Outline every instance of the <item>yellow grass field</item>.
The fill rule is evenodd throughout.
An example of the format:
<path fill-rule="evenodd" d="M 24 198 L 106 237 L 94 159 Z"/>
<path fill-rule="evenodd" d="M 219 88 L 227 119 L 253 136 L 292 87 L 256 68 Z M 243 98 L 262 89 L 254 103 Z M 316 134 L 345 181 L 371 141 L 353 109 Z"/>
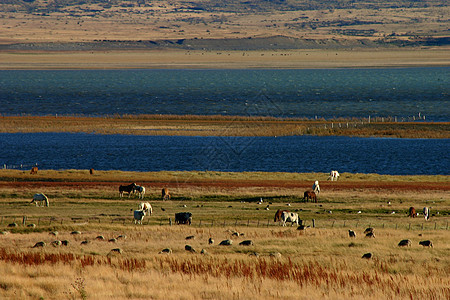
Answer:
<path fill-rule="evenodd" d="M 255 296 L 262 299 L 288 298 L 301 299 L 448 299 L 450 295 L 450 237 L 448 226 L 450 211 L 450 188 L 448 176 L 394 176 L 343 173 L 339 182 L 326 181 L 327 174 L 188 172 L 138 172 L 96 171 L 91 176 L 87 170 L 40 170 L 32 176 L 28 171 L 0 170 L 0 299 L 241 299 Z M 119 199 L 118 184 L 127 184 L 134 180 L 147 188 L 145 199 L 153 205 L 153 214 L 144 218 L 143 225 L 133 223 L 132 212 L 141 201 L 134 195 Z M 299 231 L 296 225 L 283 227 L 272 220 L 276 209 L 287 209 L 298 213 L 306 228 Z M 304 202 L 302 193 L 315 178 L 320 180 L 322 189 L 318 203 Z M 192 211 L 193 221 L 192 226 L 169 224 L 169 218 L 174 219 L 174 212 Z M 50 207 L 37 207 L 30 204 L 33 193 L 45 192 L 50 200 Z M 171 192 L 172 200 L 161 201 L 161 189 L 165 185 Z M 420 212 L 423 206 L 431 207 L 432 217 L 426 222 Z M 407 217 L 409 206 L 414 206 L 420 214 L 417 218 Z M 364 237 L 365 227 L 374 227 L 375 238 Z M 422 247 L 418 242 L 431 239 L 434 247 Z M 411 240 L 411 246 L 399 247 L 398 243 L 405 238 Z M 231 246 L 221 246 L 220 242 L 227 239 L 233 240 Z M 356 238 L 349 238 L 348 229 L 356 231 Z M 239 244 L 246 240 L 252 240 L 250 247 Z M 54 241 L 68 241 L 68 246 L 58 245 Z M 38 242 L 45 242 L 44 247 L 32 247 Z M 370 260 L 361 257 L 366 253 L 372 253 Z M 172 249 L 170 254 L 160 252 L 167 248 Z"/>

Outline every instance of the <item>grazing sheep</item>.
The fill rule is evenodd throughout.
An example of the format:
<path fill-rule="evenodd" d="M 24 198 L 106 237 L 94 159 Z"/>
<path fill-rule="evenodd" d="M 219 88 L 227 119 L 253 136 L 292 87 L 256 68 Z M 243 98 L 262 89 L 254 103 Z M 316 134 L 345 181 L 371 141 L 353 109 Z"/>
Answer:
<path fill-rule="evenodd" d="M 120 248 L 113 248 L 115 249 L 111 249 L 110 254 L 116 253 L 118 254 L 122 254 L 123 252 L 124 251 Z"/>
<path fill-rule="evenodd" d="M 105 240 L 104 236 L 100 235 L 95 238 L 98 240 Z"/>
<path fill-rule="evenodd" d="M 227 246 L 232 245 L 232 240 L 226 239 L 228 240 L 224 240 L 219 243 L 219 245 L 223 245 Z"/>
<path fill-rule="evenodd" d="M 166 248 L 162 250 L 158 253 L 161 254 L 171 254 L 172 252 L 172 250 L 170 248 Z"/>
<path fill-rule="evenodd" d="M 28 224 L 27 227 L 31 228 L 35 228 L 36 226 L 36 224 L 32 223 L 33 224 Z"/>
<path fill-rule="evenodd" d="M 208 244 L 211 244 L 209 245 L 214 244 L 214 240 L 211 238 L 208 239 Z"/>
<path fill-rule="evenodd" d="M 188 236 L 184 239 L 188 240 L 193 239 L 196 237 L 192 235 L 190 236 Z"/>
<path fill-rule="evenodd" d="M 244 246 L 249 246 L 254 245 L 253 241 L 251 240 L 245 240 L 241 242 L 238 244 Z"/>
<path fill-rule="evenodd" d="M 369 232 L 367 233 L 366 233 L 365 237 L 370 238 L 375 238 L 375 236 L 373 232 Z"/>
<path fill-rule="evenodd" d="M 407 239 L 403 240 L 401 240 L 398 244 L 399 247 L 403 247 L 407 246 L 411 247 L 411 240 Z"/>
<path fill-rule="evenodd" d="M 367 234 L 372 232 L 373 234 L 374 229 L 370 227 L 368 228 L 366 228 L 364 232 L 364 234 Z"/>
<path fill-rule="evenodd" d="M 196 252 L 194 248 L 193 247 L 189 245 L 185 245 L 185 250 L 190 252 L 195 253 Z"/>
<path fill-rule="evenodd" d="M 38 242 L 31 248 L 42 247 L 46 246 L 46 243 L 42 241 L 40 242 Z"/>
<path fill-rule="evenodd" d="M 349 237 L 354 238 L 356 237 L 356 233 L 352 230 L 348 230 Z"/>
<path fill-rule="evenodd" d="M 372 257 L 372 253 L 365 253 L 362 257 L 362 258 L 367 259 L 373 258 Z"/>
<path fill-rule="evenodd" d="M 82 233 L 79 231 L 72 231 L 71 234 L 74 235 L 78 235 Z"/>
<path fill-rule="evenodd" d="M 64 240 L 61 241 L 62 245 L 67 246 L 68 246 L 69 242 L 70 241 Z"/>
<path fill-rule="evenodd" d="M 116 238 L 112 238 L 107 241 L 109 242 L 116 243 L 117 241 L 117 239 Z"/>
<path fill-rule="evenodd" d="M 52 246 L 57 247 L 57 246 L 61 246 L 62 244 L 63 243 L 59 240 L 57 240 L 52 242 L 51 241 Z"/>
<path fill-rule="evenodd" d="M 85 240 L 81 242 L 81 245 L 86 245 L 90 243 L 90 241 L 86 240 Z"/>
<path fill-rule="evenodd" d="M 429 240 L 424 240 L 426 241 L 421 241 L 420 240 L 419 245 L 422 245 L 424 247 L 433 247 L 433 245 L 431 241 Z"/>

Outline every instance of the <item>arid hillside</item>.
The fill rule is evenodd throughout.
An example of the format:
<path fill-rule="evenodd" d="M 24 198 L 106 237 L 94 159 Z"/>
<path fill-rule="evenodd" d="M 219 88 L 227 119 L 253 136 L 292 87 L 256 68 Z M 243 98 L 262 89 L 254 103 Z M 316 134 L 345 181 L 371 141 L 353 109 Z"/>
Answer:
<path fill-rule="evenodd" d="M 148 49 L 173 48 L 199 50 L 245 50 L 268 49 L 340 49 L 418 46 L 422 47 L 449 46 L 448 28 L 450 11 L 447 1 L 440 0 L 422 1 L 384 1 L 370 0 L 366 2 L 306 0 L 230 1 L 205 0 L 187 1 L 180 0 L 170 1 L 132 0 L 128 1 L 114 0 L 5 0 L 0 3 L 1 30 L 0 35 L 0 50 L 67 50 L 132 49 Z"/>

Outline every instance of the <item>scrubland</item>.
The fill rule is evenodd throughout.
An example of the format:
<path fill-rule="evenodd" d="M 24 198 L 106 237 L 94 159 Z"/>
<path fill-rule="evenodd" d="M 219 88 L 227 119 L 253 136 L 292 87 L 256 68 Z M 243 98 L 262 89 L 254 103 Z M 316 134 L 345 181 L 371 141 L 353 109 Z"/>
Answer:
<path fill-rule="evenodd" d="M 449 299 L 450 247 L 448 225 L 450 211 L 449 176 L 390 176 L 342 173 L 339 182 L 326 181 L 327 174 L 192 172 L 141 172 L 97 171 L 91 176 L 87 170 L 39 170 L 35 176 L 26 171 L 0 170 L 0 220 L 0 298 L 23 299 L 92 299 L 239 299 L 251 297 L 266 299 L 285 297 L 300 299 L 391 299 L 418 298 Z M 147 188 L 145 199 L 153 205 L 153 215 L 144 217 L 144 225 L 134 225 L 131 214 L 141 201 L 134 195 L 119 200 L 118 185 L 135 181 Z M 272 220 L 276 209 L 287 209 L 297 212 L 307 228 L 298 231 L 297 226 L 282 227 Z M 309 188 L 312 179 L 320 179 L 322 189 L 318 203 L 302 202 L 302 192 Z M 174 219 L 174 212 L 188 211 L 193 213 L 193 225 L 169 225 L 169 218 Z M 39 191 L 46 193 L 50 200 L 49 208 L 30 205 L 32 194 Z M 431 207 L 432 217 L 426 222 L 421 214 L 416 218 L 409 218 L 406 213 L 411 205 L 420 213 L 423 206 Z M 162 186 L 168 186 L 173 198 L 165 202 L 159 198 Z M 375 238 L 365 238 L 363 231 L 369 226 L 374 228 Z M 411 247 L 398 247 L 401 239 L 411 239 Z M 421 247 L 418 242 L 431 239 L 434 247 Z M 67 240 L 69 245 L 51 246 L 54 240 Z M 225 238 L 233 241 L 231 246 L 218 245 Z M 348 229 L 356 231 L 356 239 L 348 236 Z M 252 240 L 252 246 L 238 245 L 245 240 Z M 32 247 L 39 241 L 47 243 L 44 247 Z M 372 259 L 362 259 L 364 253 L 372 253 Z M 171 248 L 172 254 L 159 253 L 166 248 Z M 195 251 L 185 251 L 185 245 L 190 245 Z M 119 248 L 122 254 L 110 250 Z M 208 243 L 209 238 L 215 239 L 213 244 Z"/>

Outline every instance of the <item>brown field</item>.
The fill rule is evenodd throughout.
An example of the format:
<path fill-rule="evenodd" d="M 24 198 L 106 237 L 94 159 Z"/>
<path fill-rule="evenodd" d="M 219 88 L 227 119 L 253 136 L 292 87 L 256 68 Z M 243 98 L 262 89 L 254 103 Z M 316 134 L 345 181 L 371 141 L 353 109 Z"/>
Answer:
<path fill-rule="evenodd" d="M 265 117 L 210 116 L 145 115 L 137 116 L 124 116 L 92 117 L 48 116 L 41 117 L 33 116 L 6 116 L 0 117 L 0 132 L 6 133 L 29 132 L 77 132 L 101 134 L 163 135 L 206 136 L 279 136 L 302 135 L 308 134 L 313 135 L 338 135 L 368 137 L 372 136 L 408 138 L 450 138 L 450 124 L 446 122 L 415 122 L 396 120 L 399 122 L 393 122 L 394 118 L 372 118 L 371 123 L 366 119 L 311 120 L 305 119 L 281 119 Z"/>
<path fill-rule="evenodd" d="M 450 243 L 448 225 L 450 210 L 450 181 L 448 176 L 389 176 L 343 173 L 339 182 L 326 181 L 327 174 L 188 172 L 145 172 L 95 171 L 93 176 L 86 170 L 40 170 L 32 176 L 28 171 L 0 170 L 0 231 L 0 298 L 5 299 L 89 299 L 238 299 L 256 296 L 263 299 L 284 298 L 307 299 L 387 299 L 422 298 L 449 299 Z M 154 213 L 140 225 L 132 223 L 131 212 L 140 201 L 134 196 L 119 200 L 117 186 L 134 181 L 148 188 L 145 199 L 153 204 Z M 281 227 L 273 222 L 273 213 L 280 208 L 297 211 L 307 227 L 305 231 L 293 227 Z M 302 202 L 302 193 L 316 179 L 320 180 L 321 192 L 318 203 Z M 169 225 L 168 219 L 181 210 L 193 212 L 193 225 Z M 407 209 L 413 205 L 420 212 L 422 207 L 430 206 L 433 215 L 427 223 L 421 215 L 416 218 L 407 218 Z M 50 198 L 50 207 L 36 207 L 28 203 L 36 191 L 45 192 Z M 169 201 L 160 201 L 160 191 L 163 186 L 169 187 L 173 198 Z M 370 226 L 374 228 L 376 238 L 364 238 L 363 230 Z M 404 248 L 396 246 L 401 239 L 411 239 L 412 246 Z M 421 247 L 417 242 L 432 239 L 434 248 Z M 54 240 L 68 240 L 69 246 L 51 246 Z M 218 246 L 223 239 L 233 239 L 232 246 Z M 354 239 L 348 238 L 348 229 L 353 229 L 358 236 Z M 251 247 L 238 245 L 245 240 L 253 240 Z M 32 248 L 39 240 L 47 244 L 42 248 Z M 171 248 L 172 254 L 158 254 L 163 248 Z M 372 259 L 361 259 L 362 254 L 373 253 Z M 196 252 L 185 251 L 185 245 L 190 245 Z M 263 206 L 255 203 L 261 198 L 265 199 Z M 120 247 L 122 255 L 110 251 Z M 214 239 L 214 244 L 207 244 L 210 237 Z M 37 224 L 35 228 L 26 227 L 31 223 Z M 18 227 L 8 227 L 14 221 Z M 102 234 L 106 240 L 96 239 Z M 71 231 L 81 231 L 76 236 Z M 107 241 L 116 237 L 115 243 Z M 57 231 L 57 236 L 48 234 Z"/>

